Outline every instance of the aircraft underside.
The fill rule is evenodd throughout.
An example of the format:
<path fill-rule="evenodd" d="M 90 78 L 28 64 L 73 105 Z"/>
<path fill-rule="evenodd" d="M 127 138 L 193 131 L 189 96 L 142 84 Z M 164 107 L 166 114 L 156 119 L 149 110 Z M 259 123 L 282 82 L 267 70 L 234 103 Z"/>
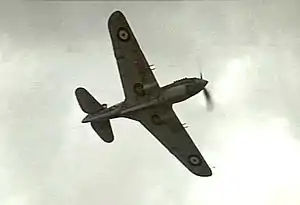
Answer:
<path fill-rule="evenodd" d="M 212 176 L 211 170 L 204 158 L 187 132 L 172 108 L 173 104 L 183 101 L 195 95 L 203 90 L 207 99 L 211 98 L 205 88 L 207 81 L 201 78 L 186 78 L 176 81 L 164 87 L 160 87 L 152 71 L 151 67 L 147 61 L 125 17 L 120 11 L 116 11 L 110 17 L 108 21 L 108 26 L 113 48 L 119 71 L 123 89 L 126 100 L 110 107 L 105 104 L 100 104 L 85 88 L 77 88 L 75 92 L 76 97 L 81 108 L 87 115 L 82 121 L 84 123 L 90 123 L 93 129 L 103 141 L 109 143 L 113 142 L 114 138 L 110 120 L 119 117 L 124 117 L 138 121 L 172 154 L 189 170 L 196 175 L 201 176 Z"/>

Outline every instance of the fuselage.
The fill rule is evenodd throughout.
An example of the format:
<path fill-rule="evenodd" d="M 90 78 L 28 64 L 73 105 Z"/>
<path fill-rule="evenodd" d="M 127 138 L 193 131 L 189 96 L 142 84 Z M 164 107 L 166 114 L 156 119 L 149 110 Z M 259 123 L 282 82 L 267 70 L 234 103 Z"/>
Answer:
<path fill-rule="evenodd" d="M 179 80 L 175 81 L 172 83 L 161 88 L 159 95 L 156 97 L 138 104 L 127 106 L 125 101 L 121 102 L 99 112 L 94 114 L 90 114 L 84 118 L 82 122 L 92 122 L 90 121 L 109 119 L 120 117 L 126 117 L 126 114 L 136 111 L 148 108 L 154 106 L 158 106 L 164 104 L 168 104 L 170 105 L 181 102 L 195 95 L 205 88 L 208 81 L 202 79 L 196 78 L 186 78 Z"/>

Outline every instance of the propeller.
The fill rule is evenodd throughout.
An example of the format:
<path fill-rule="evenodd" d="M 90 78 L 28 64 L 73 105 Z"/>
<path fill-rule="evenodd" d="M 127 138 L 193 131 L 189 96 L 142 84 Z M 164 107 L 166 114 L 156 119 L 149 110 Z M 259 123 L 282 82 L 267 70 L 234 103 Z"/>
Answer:
<path fill-rule="evenodd" d="M 210 93 L 207 88 L 204 87 L 203 92 L 207 103 L 207 107 L 208 111 L 211 111 L 213 108 L 214 107 L 213 104 L 212 98 Z M 203 79 L 203 75 L 201 71 L 200 74 L 200 79 Z"/>
<path fill-rule="evenodd" d="M 204 87 L 203 91 L 207 104 L 207 108 L 210 112 L 213 108 L 213 103 L 211 95 L 209 91 L 205 88 Z"/>

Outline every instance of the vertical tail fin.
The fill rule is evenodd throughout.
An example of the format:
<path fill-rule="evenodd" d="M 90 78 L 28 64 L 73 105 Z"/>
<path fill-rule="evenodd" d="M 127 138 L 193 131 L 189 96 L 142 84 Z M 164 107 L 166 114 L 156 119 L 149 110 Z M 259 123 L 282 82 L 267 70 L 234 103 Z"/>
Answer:
<path fill-rule="evenodd" d="M 75 90 L 75 94 L 80 107 L 81 107 L 82 111 L 88 114 L 92 114 L 97 112 L 103 109 L 105 109 L 106 105 L 105 104 L 101 105 L 85 88 L 80 87 Z"/>

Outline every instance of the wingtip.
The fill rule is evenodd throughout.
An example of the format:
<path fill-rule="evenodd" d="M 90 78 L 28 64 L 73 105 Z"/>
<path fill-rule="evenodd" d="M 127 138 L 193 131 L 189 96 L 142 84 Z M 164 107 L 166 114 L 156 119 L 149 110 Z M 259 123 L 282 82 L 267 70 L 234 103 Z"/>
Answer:
<path fill-rule="evenodd" d="M 203 177 L 208 177 L 212 176 L 212 172 L 210 168 L 206 170 L 198 173 L 199 172 L 193 174 L 195 174 L 195 175 Z"/>
<path fill-rule="evenodd" d="M 202 174 L 201 176 L 204 177 L 208 177 L 212 176 L 212 172 L 210 168 L 208 172 L 207 170 L 207 172 Z"/>
<path fill-rule="evenodd" d="M 82 87 L 77 87 L 75 90 L 75 94 L 77 95 L 81 93 L 86 91 L 86 89 Z"/>
<path fill-rule="evenodd" d="M 110 16 L 108 20 L 108 25 L 109 25 L 116 19 L 121 18 L 125 19 L 125 17 L 123 13 L 121 11 L 117 10 L 113 12 Z"/>
<path fill-rule="evenodd" d="M 191 170 L 195 175 L 203 177 L 208 177 L 212 176 L 212 171 L 210 167 L 206 164 L 205 165 L 201 164 L 203 165 L 197 167 L 196 169 L 196 166 L 193 170 L 192 168 Z"/>
<path fill-rule="evenodd" d="M 116 15 L 123 15 L 123 13 L 119 10 L 114 10 L 116 11 L 112 12 L 111 16 Z"/>

